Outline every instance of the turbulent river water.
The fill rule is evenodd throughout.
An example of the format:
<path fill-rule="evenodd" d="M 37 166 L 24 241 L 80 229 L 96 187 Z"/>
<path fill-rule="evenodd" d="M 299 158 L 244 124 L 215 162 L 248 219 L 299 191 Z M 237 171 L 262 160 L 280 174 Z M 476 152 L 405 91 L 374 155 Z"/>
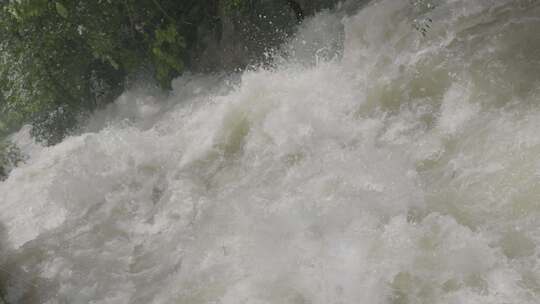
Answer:
<path fill-rule="evenodd" d="M 382 0 L 355 11 L 346 5 L 332 12 L 323 12 L 303 23 L 272 65 L 231 76 L 185 76 L 175 81 L 173 91 L 167 96 L 142 88 L 126 92 L 113 104 L 93 116 L 79 132 L 55 146 L 43 147 L 30 141 L 27 128 L 12 137 L 29 157 L 0 186 L 0 303 L 74 303 L 355 304 L 451 303 L 456 304 L 540 304 L 540 2 L 531 0 L 484 0 L 410 1 Z"/>

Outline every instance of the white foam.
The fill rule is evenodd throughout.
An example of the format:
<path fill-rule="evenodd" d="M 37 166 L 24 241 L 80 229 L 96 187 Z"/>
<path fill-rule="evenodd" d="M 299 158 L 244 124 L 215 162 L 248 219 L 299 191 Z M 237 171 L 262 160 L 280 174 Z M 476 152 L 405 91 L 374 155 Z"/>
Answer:
<path fill-rule="evenodd" d="M 539 256 L 540 228 L 539 182 L 540 112 L 534 86 L 540 80 L 530 65 L 540 60 L 539 52 L 525 45 L 538 45 L 538 20 L 529 17 L 539 13 L 539 5 L 497 1 L 437 1 L 435 9 L 420 15 L 405 1 L 382 0 L 349 17 L 327 12 L 305 23 L 322 25 L 321 37 L 306 26 L 288 50 L 297 50 L 292 61 L 280 62 L 274 69 L 244 72 L 239 78 L 188 75 L 176 81 L 170 97 L 141 89 L 127 92 L 113 105 L 93 117 L 81 133 L 49 148 L 26 144 L 30 159 L 0 185 L 0 220 L 6 229 L 11 261 L 43 289 L 11 284 L 6 287 L 13 302 L 21 301 L 23 293 L 39 294 L 39 303 L 315 303 L 506 303 L 535 304 L 540 296 Z M 424 38 L 412 26 L 414 18 L 433 17 L 433 29 Z M 315 48 L 330 44 L 336 56 L 318 57 Z M 487 63 L 496 61 L 506 66 L 509 72 L 501 74 Z M 344 48 L 336 47 L 338 35 L 344 35 Z M 508 56 L 507 50 L 514 48 L 522 57 Z M 17 142 L 23 147 L 29 138 Z M 526 25 L 512 22 L 520 18 Z"/>

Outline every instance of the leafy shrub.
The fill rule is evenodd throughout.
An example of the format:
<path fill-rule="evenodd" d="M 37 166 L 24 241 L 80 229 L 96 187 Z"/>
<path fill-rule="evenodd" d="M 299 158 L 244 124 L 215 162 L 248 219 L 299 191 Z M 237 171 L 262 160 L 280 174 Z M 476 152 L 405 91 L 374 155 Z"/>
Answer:
<path fill-rule="evenodd" d="M 217 1 L 134 0 L 110 1 L 61 0 L 13 0 L 0 2 L 0 137 L 28 122 L 34 125 L 34 134 L 38 139 L 52 144 L 61 140 L 66 133 L 75 126 L 78 118 L 100 106 L 113 100 L 123 91 L 126 80 L 142 71 L 150 71 L 158 83 L 164 88 L 168 88 L 172 79 L 178 76 L 184 69 L 185 51 L 190 41 L 184 37 L 196 33 L 197 25 L 205 19 L 212 17 L 207 8 Z"/>

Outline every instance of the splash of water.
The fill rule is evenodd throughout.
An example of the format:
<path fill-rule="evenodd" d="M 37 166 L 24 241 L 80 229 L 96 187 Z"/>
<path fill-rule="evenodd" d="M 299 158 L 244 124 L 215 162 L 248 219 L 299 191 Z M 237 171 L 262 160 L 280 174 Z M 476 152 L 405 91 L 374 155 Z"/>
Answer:
<path fill-rule="evenodd" d="M 540 162 L 540 106 L 540 4 L 538 0 L 435 1 L 428 9 L 403 1 L 377 0 L 355 14 L 323 13 L 306 22 L 284 50 L 289 54 L 273 68 L 244 72 L 239 80 L 214 76 L 187 76 L 176 80 L 172 96 L 165 97 L 138 90 L 127 92 L 113 105 L 93 117 L 84 132 L 48 149 L 32 143 L 24 129 L 14 138 L 31 157 L 0 185 L 0 234 L 2 273 L 0 281 L 5 287 L 5 300 L 22 303 L 187 303 L 259 304 L 282 303 L 393 303 L 536 303 L 540 297 Z M 425 37 L 414 29 L 432 19 Z"/>

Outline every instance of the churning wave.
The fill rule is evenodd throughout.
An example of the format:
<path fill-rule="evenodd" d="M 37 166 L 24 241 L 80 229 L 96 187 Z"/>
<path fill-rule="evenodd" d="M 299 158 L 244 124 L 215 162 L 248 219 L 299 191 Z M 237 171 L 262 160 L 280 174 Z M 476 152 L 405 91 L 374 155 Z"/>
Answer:
<path fill-rule="evenodd" d="M 506 303 L 535 304 L 540 300 L 540 2 L 529 0 L 442 0 L 434 2 L 381 0 L 353 13 L 342 10 L 323 12 L 304 23 L 272 67 L 253 69 L 234 76 L 189 76 L 178 78 L 168 97 L 139 88 L 125 93 L 113 104 L 93 116 L 80 133 L 55 146 L 46 148 L 32 142 L 26 128 L 12 137 L 30 157 L 0 184 L 0 281 L 3 300 L 12 303 L 127 303 L 306 304 Z"/>

